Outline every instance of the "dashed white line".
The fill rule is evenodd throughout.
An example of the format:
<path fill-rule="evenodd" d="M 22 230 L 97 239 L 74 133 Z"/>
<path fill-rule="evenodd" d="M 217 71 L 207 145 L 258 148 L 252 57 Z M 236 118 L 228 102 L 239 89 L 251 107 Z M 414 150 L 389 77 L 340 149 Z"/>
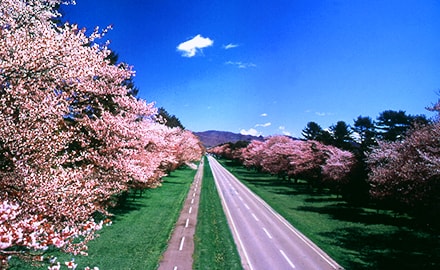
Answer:
<path fill-rule="evenodd" d="M 177 270 L 178 268 L 176 265 L 173 269 L 173 270 Z"/>
<path fill-rule="evenodd" d="M 243 201 L 243 199 L 240 195 L 239 197 L 240 201 L 244 202 Z"/>
<path fill-rule="evenodd" d="M 189 224 L 189 218 L 186 219 L 185 228 L 187 228 Z"/>
<path fill-rule="evenodd" d="M 191 204 L 194 204 L 194 199 L 192 199 L 191 202 Z"/>
<path fill-rule="evenodd" d="M 192 207 L 190 207 L 189 209 L 189 213 L 190 215 L 192 211 Z"/>
<path fill-rule="evenodd" d="M 255 214 L 253 212 L 252 214 L 253 218 L 257 221 L 259 221 L 259 220 Z"/>
<path fill-rule="evenodd" d="M 179 251 L 182 251 L 184 243 L 185 237 L 182 237 L 181 242 L 179 247 Z"/>
<path fill-rule="evenodd" d="M 263 227 L 262 229 L 263 229 L 267 236 L 271 239 L 272 239 L 272 237 L 268 231 L 267 232 L 266 228 Z"/>
<path fill-rule="evenodd" d="M 290 260 L 284 252 L 283 250 L 280 250 L 280 252 L 292 268 L 295 268 L 295 266 Z"/>
<path fill-rule="evenodd" d="M 196 193 L 194 191 L 193 196 L 194 198 L 196 194 Z"/>
<path fill-rule="evenodd" d="M 246 204 L 244 204 L 245 207 L 249 210 L 250 210 L 249 206 Z"/>

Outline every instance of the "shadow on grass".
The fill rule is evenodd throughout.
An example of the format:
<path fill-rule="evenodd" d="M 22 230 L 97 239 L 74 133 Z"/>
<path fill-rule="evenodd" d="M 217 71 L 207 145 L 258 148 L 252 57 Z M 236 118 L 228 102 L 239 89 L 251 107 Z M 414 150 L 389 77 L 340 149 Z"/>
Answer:
<path fill-rule="evenodd" d="M 313 213 L 322 214 L 335 221 L 334 228 L 316 233 L 325 238 L 324 242 L 341 250 L 341 262 L 346 269 L 401 269 L 405 270 L 426 269 L 440 269 L 440 234 L 432 228 L 428 229 L 410 216 L 395 216 L 389 211 L 383 211 L 378 212 L 374 209 L 351 206 L 341 198 L 337 198 L 326 190 L 320 191 L 313 189 L 306 183 L 301 181 L 295 184 L 288 181 L 283 181 L 274 176 L 253 171 L 248 171 L 244 168 L 233 164 L 227 164 L 240 179 L 257 188 L 259 187 L 278 195 L 300 195 L 295 199 L 304 202 L 299 206 L 290 208 L 296 212 Z"/>
<path fill-rule="evenodd" d="M 416 225 L 413 219 L 405 216 L 400 216 L 394 217 L 389 214 L 384 214 L 376 213 L 371 211 L 367 211 L 363 208 L 349 206 L 346 202 L 342 202 L 323 206 L 300 206 L 295 209 L 301 211 L 314 212 L 329 215 L 331 218 L 340 220 L 341 221 L 345 221 L 357 223 L 361 223 L 365 225 L 372 225 L 377 224 L 394 226 L 399 227 L 406 227 L 415 229 Z"/>
<path fill-rule="evenodd" d="M 359 261 L 353 260 L 346 261 L 345 269 L 401 269 L 405 270 L 416 269 L 439 269 L 440 261 L 439 239 L 428 234 L 422 234 L 409 230 L 399 229 L 392 232 L 384 233 L 380 231 L 376 232 L 371 232 L 371 230 L 358 227 L 349 227 L 337 231 L 320 234 L 330 239 L 329 241 L 340 246 L 344 249 L 357 254 L 351 254 Z"/>

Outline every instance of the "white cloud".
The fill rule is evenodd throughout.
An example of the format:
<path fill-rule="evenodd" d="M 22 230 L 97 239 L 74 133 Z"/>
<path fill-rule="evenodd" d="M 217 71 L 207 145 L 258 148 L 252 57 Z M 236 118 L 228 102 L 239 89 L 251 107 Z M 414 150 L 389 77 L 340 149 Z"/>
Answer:
<path fill-rule="evenodd" d="M 291 133 L 287 131 L 282 131 L 283 135 L 287 136 L 291 136 Z"/>
<path fill-rule="evenodd" d="M 260 124 L 256 124 L 255 127 L 266 127 L 271 126 L 271 124 L 269 121 L 268 123 Z"/>
<path fill-rule="evenodd" d="M 229 65 L 233 65 L 236 66 L 241 69 L 244 69 L 252 67 L 256 67 L 256 64 L 252 63 L 244 63 L 239 61 L 235 62 L 231 61 L 227 61 L 225 64 Z"/>
<path fill-rule="evenodd" d="M 204 48 L 209 47 L 213 45 L 214 41 L 209 38 L 203 38 L 200 34 L 195 37 L 191 39 L 181 43 L 177 46 L 177 50 L 181 52 L 183 57 L 194 57 L 197 53 L 199 51 Z"/>
<path fill-rule="evenodd" d="M 267 113 L 263 113 L 259 116 L 263 117 L 267 117 L 269 115 Z"/>
<path fill-rule="evenodd" d="M 316 115 L 321 116 L 321 117 L 334 115 L 334 113 L 328 112 L 315 112 Z"/>
<path fill-rule="evenodd" d="M 281 126 L 280 125 L 279 130 L 284 134 L 282 135 L 291 136 L 291 134 L 288 130 L 287 132 L 285 126 Z"/>
<path fill-rule="evenodd" d="M 238 44 L 234 44 L 230 43 L 230 44 L 225 45 L 222 47 L 226 50 L 238 47 L 239 45 Z"/>
<path fill-rule="evenodd" d="M 240 134 L 245 135 L 260 136 L 261 136 L 262 133 L 253 128 L 251 128 L 248 130 L 242 129 L 240 132 Z"/>

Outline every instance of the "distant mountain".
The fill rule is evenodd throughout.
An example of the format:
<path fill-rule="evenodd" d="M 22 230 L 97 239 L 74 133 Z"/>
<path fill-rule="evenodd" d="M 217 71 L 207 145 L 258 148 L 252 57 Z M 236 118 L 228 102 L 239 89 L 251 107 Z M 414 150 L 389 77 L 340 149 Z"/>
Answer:
<path fill-rule="evenodd" d="M 192 132 L 197 136 L 198 136 L 200 140 L 203 144 L 207 148 L 230 142 L 234 143 L 238 141 L 246 141 L 259 140 L 261 141 L 265 139 L 261 136 L 257 137 L 256 136 L 246 135 L 224 131 L 208 130 L 210 131 L 198 132 Z"/>

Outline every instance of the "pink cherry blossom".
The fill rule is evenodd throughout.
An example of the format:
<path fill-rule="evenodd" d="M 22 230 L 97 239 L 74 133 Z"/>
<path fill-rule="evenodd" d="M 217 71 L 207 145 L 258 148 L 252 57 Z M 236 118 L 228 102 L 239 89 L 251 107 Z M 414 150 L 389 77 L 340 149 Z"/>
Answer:
<path fill-rule="evenodd" d="M 61 15 L 53 8 L 62 2 L 58 0 L 2 0 L 0 6 L 0 111 L 0 260 L 13 253 L 9 248 L 17 245 L 33 250 L 44 249 L 52 245 L 76 254 L 85 254 L 87 242 L 93 239 L 96 231 L 102 228 L 103 223 L 94 221 L 92 217 L 95 212 L 107 213 L 106 209 L 114 203 L 113 196 L 134 187 L 148 188 L 158 186 L 163 176 L 179 166 L 200 159 L 204 150 L 197 138 L 191 132 L 178 129 L 172 129 L 155 122 L 156 109 L 153 104 L 131 96 L 124 82 L 136 74 L 128 64 L 111 65 L 107 58 L 111 52 L 107 46 L 98 43 L 108 29 L 101 31 L 97 29 L 89 36 L 85 35 L 85 30 L 71 24 L 57 25 L 50 19 Z M 83 241 L 72 241 L 79 238 Z"/>

